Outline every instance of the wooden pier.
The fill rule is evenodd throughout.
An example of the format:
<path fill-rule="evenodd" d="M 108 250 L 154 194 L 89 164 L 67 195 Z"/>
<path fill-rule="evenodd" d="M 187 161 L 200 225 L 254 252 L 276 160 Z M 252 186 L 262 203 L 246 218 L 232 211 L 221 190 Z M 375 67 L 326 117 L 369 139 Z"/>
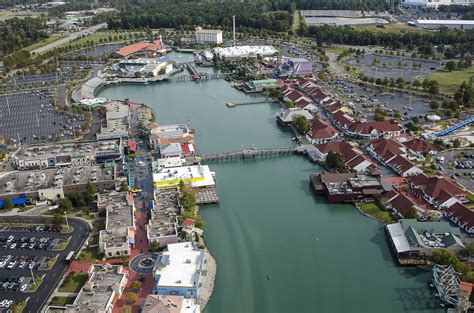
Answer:
<path fill-rule="evenodd" d="M 266 98 L 262 100 L 247 101 L 241 102 L 235 102 L 231 101 L 226 103 L 227 106 L 232 108 L 236 106 L 245 105 L 260 104 L 269 103 L 273 103 L 278 101 L 270 98 Z"/>
<path fill-rule="evenodd" d="M 196 80 L 194 76 L 185 75 L 177 76 L 172 77 L 168 79 L 168 81 L 173 83 L 184 82 L 208 80 L 219 79 L 224 79 L 226 78 L 228 74 L 224 73 L 220 73 L 218 74 L 212 74 L 200 75 L 198 80 Z"/>
<path fill-rule="evenodd" d="M 240 151 L 236 151 L 217 153 L 205 155 L 201 155 L 201 161 L 205 162 L 220 161 L 224 161 L 245 159 L 260 158 L 271 157 L 275 157 L 287 155 L 299 152 L 299 150 L 295 147 L 290 147 L 286 148 L 262 148 L 264 149 L 250 148 L 244 149 Z"/>

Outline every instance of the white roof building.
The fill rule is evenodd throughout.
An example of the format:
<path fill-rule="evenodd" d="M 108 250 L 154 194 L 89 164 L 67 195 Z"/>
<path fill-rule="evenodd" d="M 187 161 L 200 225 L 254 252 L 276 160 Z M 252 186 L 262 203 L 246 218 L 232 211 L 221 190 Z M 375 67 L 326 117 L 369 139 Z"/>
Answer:
<path fill-rule="evenodd" d="M 279 52 L 275 47 L 268 45 L 263 45 L 261 46 L 237 46 L 221 48 L 214 48 L 214 54 L 215 52 L 220 59 L 229 59 L 242 58 L 257 57 L 258 54 L 263 57 L 271 56 Z"/>
<path fill-rule="evenodd" d="M 168 158 L 162 158 L 152 162 L 152 168 L 155 169 L 159 170 L 163 168 L 167 168 L 180 167 L 186 165 L 186 160 L 179 157 L 170 157 Z"/>
<path fill-rule="evenodd" d="M 160 171 L 153 174 L 153 178 L 154 186 L 160 188 L 166 188 L 178 186 L 181 180 L 186 183 L 190 183 L 192 188 L 199 188 L 206 187 L 215 186 L 215 182 L 212 173 L 207 165 L 196 165 L 194 166 L 190 166 L 170 168 L 164 168 Z"/>

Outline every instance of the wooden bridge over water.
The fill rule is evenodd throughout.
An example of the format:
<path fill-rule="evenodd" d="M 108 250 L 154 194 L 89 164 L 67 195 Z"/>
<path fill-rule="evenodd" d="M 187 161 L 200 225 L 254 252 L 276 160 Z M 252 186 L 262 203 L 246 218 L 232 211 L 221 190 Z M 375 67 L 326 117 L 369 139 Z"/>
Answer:
<path fill-rule="evenodd" d="M 215 74 L 204 74 L 206 75 L 201 74 L 199 75 L 199 79 L 196 79 L 196 76 L 184 75 L 178 76 L 174 76 L 168 79 L 169 82 L 176 83 L 181 82 L 198 81 L 207 80 L 220 79 L 224 79 L 229 75 L 226 73 L 217 73 Z"/>
<path fill-rule="evenodd" d="M 286 148 L 245 148 L 239 151 L 235 151 L 225 152 L 203 155 L 201 157 L 201 161 L 205 162 L 222 161 L 257 158 L 276 157 L 283 156 L 295 153 L 300 152 L 301 149 L 297 147 L 288 147 Z"/>

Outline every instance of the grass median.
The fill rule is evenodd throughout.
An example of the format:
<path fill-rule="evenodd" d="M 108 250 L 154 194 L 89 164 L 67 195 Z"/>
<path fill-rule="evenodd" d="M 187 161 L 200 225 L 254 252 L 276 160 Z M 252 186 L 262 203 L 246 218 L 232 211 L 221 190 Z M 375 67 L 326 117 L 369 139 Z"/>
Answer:
<path fill-rule="evenodd" d="M 396 220 L 392 215 L 390 212 L 383 210 L 378 206 L 374 203 L 357 203 L 358 208 L 364 213 L 373 217 L 385 223 L 391 223 L 396 222 Z"/>
<path fill-rule="evenodd" d="M 72 272 L 66 277 L 61 285 L 58 290 L 58 292 L 65 292 L 76 293 L 80 291 L 82 287 L 88 279 L 88 275 L 89 274 L 85 273 Z"/>

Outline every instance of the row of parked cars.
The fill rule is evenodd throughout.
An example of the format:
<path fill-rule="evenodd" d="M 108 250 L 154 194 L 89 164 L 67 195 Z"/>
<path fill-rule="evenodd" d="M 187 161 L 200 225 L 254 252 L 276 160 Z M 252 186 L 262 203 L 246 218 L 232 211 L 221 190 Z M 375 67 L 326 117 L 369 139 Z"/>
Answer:
<path fill-rule="evenodd" d="M 19 238 L 11 235 L 7 237 L 0 237 L 0 247 L 4 249 L 8 249 L 12 250 L 17 249 L 25 249 L 34 250 L 32 249 L 44 250 L 48 249 L 50 250 L 56 246 L 62 239 L 57 239 L 42 237 L 43 238 L 30 237 L 32 238 L 23 237 Z"/>
<path fill-rule="evenodd" d="M 54 226 L 41 225 L 37 225 L 39 226 L 23 227 L 15 227 L 5 226 L 1 228 L 0 227 L 0 232 L 7 232 L 5 231 L 12 232 L 59 232 L 62 230 L 62 226 L 58 226 L 52 225 Z"/>
<path fill-rule="evenodd" d="M 28 283 L 31 279 L 28 277 L 19 277 L 11 276 L 9 277 L 1 278 L 0 281 L 0 290 L 4 291 L 25 292 L 27 289 Z"/>
<path fill-rule="evenodd" d="M 455 167 L 459 169 L 470 169 L 474 168 L 474 162 L 469 160 L 468 161 L 464 161 L 456 160 L 454 162 Z"/>
<path fill-rule="evenodd" d="M 0 309 L 6 309 L 11 308 L 9 307 L 13 304 L 13 300 L 10 300 L 6 299 L 0 302 Z"/>
<path fill-rule="evenodd" d="M 10 270 L 15 268 L 18 267 L 18 269 L 24 269 L 28 267 L 28 269 L 33 269 L 40 257 L 34 256 L 19 256 L 3 255 L 5 256 L 0 256 L 0 269 L 6 269 Z"/>

